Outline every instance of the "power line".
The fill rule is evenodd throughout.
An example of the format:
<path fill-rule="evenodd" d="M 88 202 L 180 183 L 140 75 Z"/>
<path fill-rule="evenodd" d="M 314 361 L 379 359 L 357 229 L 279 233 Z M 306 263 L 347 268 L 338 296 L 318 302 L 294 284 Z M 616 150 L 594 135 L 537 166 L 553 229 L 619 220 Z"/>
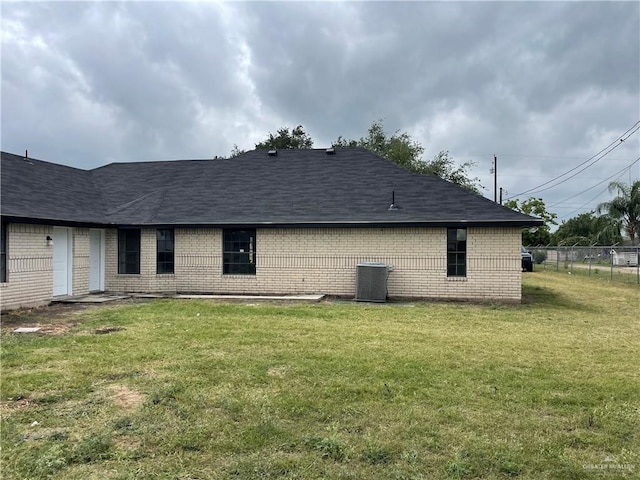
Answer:
<path fill-rule="evenodd" d="M 630 164 L 619 171 L 599 182 L 586 189 L 581 191 L 578 193 L 564 199 L 560 201 L 558 201 L 548 207 L 552 207 L 565 202 L 585 193 L 590 190 L 598 186 L 614 177 L 623 173 L 632 167 L 632 166 L 640 161 L 640 156 Z"/>
<path fill-rule="evenodd" d="M 626 167 L 610 176 L 598 183 L 589 188 L 567 198 L 559 202 L 552 204 L 549 208 L 574 198 L 590 190 L 615 177 L 619 177 L 623 175 L 626 171 L 631 169 L 631 167 L 640 161 L 640 157 Z M 582 209 L 587 205 L 594 201 L 601 195 L 607 191 L 609 187 L 607 186 L 604 190 L 600 191 L 596 196 L 583 204 L 579 207 L 568 213 L 563 216 L 565 218 Z"/>
<path fill-rule="evenodd" d="M 636 123 L 636 124 L 618 139 L 584 162 L 578 165 L 558 176 L 538 186 L 520 193 L 512 196 L 511 198 L 527 193 L 537 193 L 548 190 L 564 183 L 592 166 L 620 146 L 623 142 L 640 129 L 639 122 Z M 554 184 L 544 188 L 540 188 L 562 178 L 564 176 L 584 165 L 589 162 L 590 163 L 570 176 L 561 180 Z M 635 129 L 629 133 L 628 132 L 633 129 Z M 628 135 L 625 138 L 624 135 Z"/>
<path fill-rule="evenodd" d="M 594 197 L 577 208 L 565 214 L 562 217 L 558 218 L 562 220 L 572 216 L 577 212 L 581 210 L 587 205 L 593 202 L 594 201 L 608 190 L 608 187 L 601 191 Z"/>
<path fill-rule="evenodd" d="M 500 152 L 500 158 L 518 158 L 539 159 L 580 160 L 584 158 L 584 155 L 579 156 L 575 155 L 571 156 L 556 155 L 530 154 L 518 154 Z M 482 153 L 472 154 L 474 153 L 466 155 L 456 155 L 455 158 L 457 160 L 476 160 L 479 158 L 489 157 L 493 157 L 493 153 Z"/>
<path fill-rule="evenodd" d="M 550 186 L 543 189 L 537 190 L 536 193 L 548 190 L 564 183 L 592 166 L 607 155 L 616 148 L 622 144 L 620 143 L 612 148 L 612 149 L 601 156 L 593 162 L 570 176 L 561 181 L 560 181 L 555 184 Z M 631 133 L 635 133 L 638 129 L 637 130 Z"/>
<path fill-rule="evenodd" d="M 617 148 L 626 140 L 640 129 L 640 121 L 638 121 L 619 137 L 597 153 L 586 160 L 567 171 L 537 186 L 514 195 L 509 196 L 507 200 L 529 193 L 535 193 L 547 190 L 555 187 L 567 181 L 593 165 Z M 577 172 L 553 185 L 546 187 L 548 185 L 558 180 L 586 164 L 590 164 Z"/>

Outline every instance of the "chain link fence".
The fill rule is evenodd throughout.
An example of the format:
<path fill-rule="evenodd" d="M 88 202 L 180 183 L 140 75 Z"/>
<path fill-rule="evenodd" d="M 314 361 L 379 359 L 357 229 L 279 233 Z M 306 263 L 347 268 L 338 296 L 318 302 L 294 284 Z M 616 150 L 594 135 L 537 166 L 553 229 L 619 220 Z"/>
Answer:
<path fill-rule="evenodd" d="M 634 246 L 621 246 L 617 245 L 609 246 L 564 246 L 532 246 L 526 247 L 533 257 L 534 269 L 551 269 L 555 271 L 565 271 L 570 274 L 594 276 L 616 282 L 640 284 L 640 247 Z"/>

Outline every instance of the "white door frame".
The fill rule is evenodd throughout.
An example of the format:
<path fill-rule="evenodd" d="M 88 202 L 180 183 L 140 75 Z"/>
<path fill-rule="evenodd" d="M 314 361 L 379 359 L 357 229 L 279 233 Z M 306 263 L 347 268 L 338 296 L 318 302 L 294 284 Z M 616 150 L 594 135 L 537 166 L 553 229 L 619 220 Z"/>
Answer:
<path fill-rule="evenodd" d="M 66 239 L 66 292 L 53 293 L 54 296 L 61 296 L 72 295 L 73 289 L 73 232 L 72 228 L 64 227 L 53 227 L 54 250 L 53 253 L 55 257 L 55 242 L 62 238 Z M 55 287 L 55 258 L 53 258 L 53 283 Z"/>
<path fill-rule="evenodd" d="M 90 253 L 89 266 L 90 270 L 89 275 L 89 284 L 90 291 L 94 292 L 99 291 L 104 291 L 105 287 L 105 248 L 106 244 L 105 239 L 105 229 L 90 229 Z M 98 284 L 99 284 L 97 289 L 91 289 L 91 267 L 92 261 L 91 254 L 92 256 L 91 247 L 91 234 L 96 232 L 99 233 L 100 238 L 99 267 L 99 279 Z"/>

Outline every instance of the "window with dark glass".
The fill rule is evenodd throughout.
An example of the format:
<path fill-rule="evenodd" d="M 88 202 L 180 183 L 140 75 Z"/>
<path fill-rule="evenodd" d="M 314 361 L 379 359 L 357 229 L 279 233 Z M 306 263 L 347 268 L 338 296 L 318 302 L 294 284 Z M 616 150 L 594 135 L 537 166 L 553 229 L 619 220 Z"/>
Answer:
<path fill-rule="evenodd" d="M 120 229 L 118 232 L 118 274 L 140 274 L 140 243 L 141 233 L 140 229 Z"/>
<path fill-rule="evenodd" d="M 174 274 L 174 229 L 157 229 L 157 274 Z"/>
<path fill-rule="evenodd" d="M 466 228 L 447 228 L 447 275 L 451 277 L 462 277 L 466 276 L 466 267 L 467 263 L 466 248 L 467 232 Z"/>
<path fill-rule="evenodd" d="M 224 230 L 223 237 L 223 274 L 248 274 L 255 275 L 256 271 L 256 250 L 255 245 L 256 233 L 255 229 L 246 229 L 242 230 Z"/>
<path fill-rule="evenodd" d="M 0 226 L 0 283 L 7 282 L 7 239 L 6 224 L 2 223 Z"/>

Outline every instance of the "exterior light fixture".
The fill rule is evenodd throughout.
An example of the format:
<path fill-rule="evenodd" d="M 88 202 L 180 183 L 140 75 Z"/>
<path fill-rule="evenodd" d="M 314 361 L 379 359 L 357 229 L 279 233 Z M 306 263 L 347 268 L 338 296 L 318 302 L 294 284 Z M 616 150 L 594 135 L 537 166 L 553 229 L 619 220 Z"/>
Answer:
<path fill-rule="evenodd" d="M 46 238 L 47 246 L 51 247 L 52 245 L 53 247 L 53 239 L 52 237 L 48 235 Z"/>

